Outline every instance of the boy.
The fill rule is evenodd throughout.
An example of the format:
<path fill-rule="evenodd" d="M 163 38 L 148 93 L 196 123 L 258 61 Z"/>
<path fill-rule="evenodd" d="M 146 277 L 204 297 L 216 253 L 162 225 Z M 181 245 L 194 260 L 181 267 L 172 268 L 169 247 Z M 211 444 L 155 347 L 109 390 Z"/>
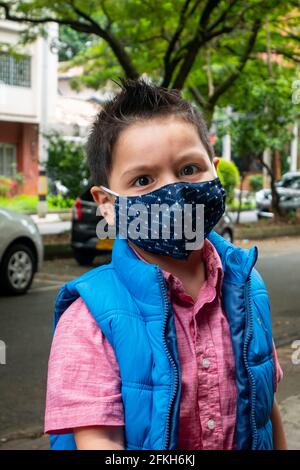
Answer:
<path fill-rule="evenodd" d="M 45 432 L 49 432 L 52 449 L 286 449 L 286 443 L 275 392 L 282 375 L 272 337 L 268 295 L 263 280 L 254 267 L 257 257 L 257 247 L 243 250 L 222 239 L 213 229 L 224 212 L 225 192 L 214 170 L 217 165 L 203 120 L 194 107 L 182 98 L 177 91 L 154 86 L 141 80 L 122 80 L 122 91 L 104 106 L 93 125 L 87 147 L 89 165 L 94 185 L 91 192 L 109 226 L 118 228 L 111 263 L 97 268 L 66 284 L 58 294 L 55 309 L 55 330 L 49 362 Z M 148 216 L 140 224 L 141 237 L 137 237 L 126 228 L 124 237 L 124 222 L 135 222 L 141 211 L 132 212 L 129 207 L 139 203 L 146 209 L 158 203 L 172 203 L 182 208 L 187 204 L 194 206 L 190 216 L 194 224 L 201 219 L 202 244 L 191 250 L 187 248 L 187 238 L 162 235 L 163 222 L 158 221 L 159 236 L 149 233 Z M 196 216 L 195 203 L 204 205 L 204 219 Z M 170 215 L 171 226 L 177 218 Z"/>

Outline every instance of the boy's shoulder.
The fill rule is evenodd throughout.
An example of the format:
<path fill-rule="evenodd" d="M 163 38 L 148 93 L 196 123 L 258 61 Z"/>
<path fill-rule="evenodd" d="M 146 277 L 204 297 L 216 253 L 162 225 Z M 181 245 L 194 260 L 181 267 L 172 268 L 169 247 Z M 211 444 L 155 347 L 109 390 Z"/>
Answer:
<path fill-rule="evenodd" d="M 81 275 L 63 284 L 60 289 L 56 297 L 54 309 L 54 329 L 62 314 L 75 302 L 80 298 L 86 303 L 90 311 L 92 310 L 90 302 L 94 303 L 96 298 L 99 304 L 105 298 L 107 299 L 111 297 L 110 293 L 111 293 L 115 284 L 112 279 L 115 277 L 115 271 L 111 263 L 102 265 L 92 269 Z"/>
<path fill-rule="evenodd" d="M 67 282 L 65 285 L 67 285 L 70 287 L 76 286 L 76 285 L 90 281 L 92 282 L 95 278 L 104 278 L 108 276 L 113 275 L 115 270 L 111 262 L 110 263 L 101 265 L 94 268 Z"/>
<path fill-rule="evenodd" d="M 252 275 L 253 287 L 256 289 L 254 290 L 259 290 L 266 291 L 267 293 L 267 288 L 264 280 L 257 268 L 253 268 L 252 270 L 251 277 Z"/>

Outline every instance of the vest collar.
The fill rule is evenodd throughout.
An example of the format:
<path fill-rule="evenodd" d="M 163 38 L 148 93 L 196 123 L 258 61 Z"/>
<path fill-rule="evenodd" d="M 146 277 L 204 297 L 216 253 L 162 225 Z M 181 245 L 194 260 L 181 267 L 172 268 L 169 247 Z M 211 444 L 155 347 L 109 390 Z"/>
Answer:
<path fill-rule="evenodd" d="M 137 256 L 128 244 L 126 239 L 121 238 L 117 235 L 113 246 L 112 255 L 112 262 L 120 279 L 132 294 L 140 300 L 149 303 L 150 297 L 152 302 L 156 305 L 161 303 L 161 289 L 158 280 L 157 274 L 158 266 L 150 263 L 145 263 L 140 259 Z M 253 246 L 249 249 L 244 249 L 236 246 L 227 241 L 213 230 L 208 236 L 209 241 L 214 245 L 221 259 L 224 275 L 224 280 L 238 284 L 244 284 L 248 279 L 257 260 L 258 250 L 256 246 Z M 148 295 L 151 288 L 151 296 Z"/>
<path fill-rule="evenodd" d="M 258 248 L 254 245 L 249 249 L 245 249 L 236 246 L 223 238 L 223 237 L 213 230 L 208 236 L 208 238 L 214 245 L 221 259 L 224 273 L 224 279 L 234 283 L 241 284 L 246 283 L 257 260 L 258 254 Z"/>

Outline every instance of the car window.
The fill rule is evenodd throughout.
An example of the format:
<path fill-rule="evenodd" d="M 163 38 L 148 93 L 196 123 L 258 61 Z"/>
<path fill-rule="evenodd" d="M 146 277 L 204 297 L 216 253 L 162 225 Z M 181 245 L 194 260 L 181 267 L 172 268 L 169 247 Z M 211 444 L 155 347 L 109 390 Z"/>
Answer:
<path fill-rule="evenodd" d="M 279 186 L 282 186 L 288 188 L 294 188 L 294 184 L 296 184 L 300 182 L 300 177 L 298 176 L 294 176 L 292 177 L 286 178 L 280 181 L 283 183 Z"/>
<path fill-rule="evenodd" d="M 294 180 L 291 185 L 290 187 L 293 189 L 300 189 L 300 179 L 298 180 Z"/>

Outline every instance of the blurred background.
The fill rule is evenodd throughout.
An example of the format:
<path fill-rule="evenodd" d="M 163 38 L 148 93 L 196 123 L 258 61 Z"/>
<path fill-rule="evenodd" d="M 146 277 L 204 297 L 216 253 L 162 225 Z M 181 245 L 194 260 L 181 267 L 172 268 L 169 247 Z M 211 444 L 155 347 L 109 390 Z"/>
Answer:
<path fill-rule="evenodd" d="M 91 123 L 105 101 L 118 92 L 117 77 L 137 78 L 141 76 L 158 85 L 181 90 L 184 97 L 194 103 L 205 117 L 211 141 L 220 160 L 218 174 L 227 192 L 227 211 L 215 229 L 227 239 L 244 248 L 256 245 L 259 251 L 258 268 L 263 276 L 270 294 L 273 322 L 273 332 L 284 377 L 277 391 L 290 449 L 300 449 L 300 163 L 299 140 L 300 96 L 300 1 L 219 0 L 125 0 L 67 0 L 50 3 L 45 0 L 7 1 L 0 2 L 0 359 L 0 449 L 44 449 L 49 445 L 43 430 L 46 378 L 55 296 L 63 283 L 96 266 L 110 261 L 112 241 L 97 239 L 95 230 L 99 217 L 89 191 L 89 176 L 85 161 L 85 144 Z"/>

